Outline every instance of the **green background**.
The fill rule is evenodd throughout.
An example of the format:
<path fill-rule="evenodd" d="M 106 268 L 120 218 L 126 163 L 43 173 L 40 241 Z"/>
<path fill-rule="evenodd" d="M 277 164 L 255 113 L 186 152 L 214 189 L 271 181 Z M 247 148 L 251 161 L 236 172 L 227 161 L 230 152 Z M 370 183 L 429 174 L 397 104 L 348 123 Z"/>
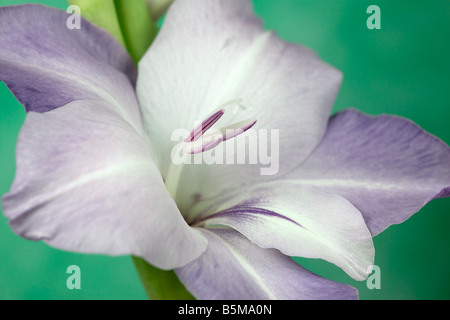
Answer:
<path fill-rule="evenodd" d="M 344 72 L 344 82 L 333 111 L 353 107 L 370 114 L 391 113 L 409 118 L 431 133 L 450 144 L 450 40 L 450 0 L 412 1 L 374 0 L 254 0 L 255 8 L 268 29 L 276 30 L 281 37 L 289 41 L 302 43 L 316 51 L 326 61 Z M 129 257 L 114 257 L 76 254 L 53 249 L 42 243 L 22 239 L 11 232 L 3 215 L 0 218 L 0 299 L 145 299 L 146 295 Z M 298 259 L 305 266 L 326 277 L 353 285 L 359 289 L 361 299 L 450 299 L 450 293 L 450 199 L 439 199 L 433 201 L 403 224 L 392 226 L 374 239 L 376 254 L 375 264 L 381 269 L 381 289 L 368 290 L 365 282 L 355 282 L 337 268 L 321 261 Z M 8 91 L 4 84 L 0 84 L 0 195 L 8 191 L 14 177 L 15 163 L 14 153 L 17 136 L 25 117 L 23 108 Z M 81 267 L 81 290 L 69 290 L 66 286 L 66 268 L 73 264 Z M 381 30 L 369 30 L 366 26 L 367 6 L 377 4 L 381 9 Z M 0 0 L 0 6 L 30 2 L 37 2 L 66 9 L 67 5 L 64 0 L 42 1 L 18 1 Z"/>

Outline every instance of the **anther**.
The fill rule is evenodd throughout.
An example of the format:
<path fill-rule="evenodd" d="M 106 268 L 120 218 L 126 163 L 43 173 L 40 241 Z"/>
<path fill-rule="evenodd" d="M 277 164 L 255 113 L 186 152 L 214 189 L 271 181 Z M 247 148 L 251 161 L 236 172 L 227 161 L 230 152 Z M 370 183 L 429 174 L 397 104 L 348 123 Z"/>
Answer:
<path fill-rule="evenodd" d="M 184 141 L 186 143 L 185 147 L 185 151 L 190 154 L 194 154 L 204 152 L 212 149 L 222 142 L 235 137 L 243 133 L 255 125 L 257 121 L 256 119 L 250 118 L 221 128 L 210 133 L 206 133 L 215 123 L 219 121 L 225 113 L 230 112 L 234 114 L 240 109 L 246 109 L 242 104 L 242 100 L 238 99 L 229 102 L 225 104 L 217 111 L 208 117 L 197 126 Z M 230 107 L 234 107 L 234 110 L 230 110 Z"/>

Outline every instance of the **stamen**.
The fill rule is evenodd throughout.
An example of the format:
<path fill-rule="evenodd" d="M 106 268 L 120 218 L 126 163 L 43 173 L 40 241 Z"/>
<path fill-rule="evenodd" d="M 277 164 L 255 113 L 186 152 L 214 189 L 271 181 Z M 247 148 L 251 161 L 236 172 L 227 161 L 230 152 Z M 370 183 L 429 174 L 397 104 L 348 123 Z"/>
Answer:
<path fill-rule="evenodd" d="M 214 134 L 210 135 L 201 137 L 199 140 L 186 144 L 185 149 L 185 151 L 189 154 L 195 154 L 204 152 L 212 149 L 222 142 L 223 138 L 222 134 Z"/>
<path fill-rule="evenodd" d="M 189 137 L 183 140 L 185 142 L 191 142 L 196 140 L 203 135 L 203 133 L 207 131 L 209 129 L 223 116 L 224 112 L 224 110 L 219 110 L 213 114 L 205 120 L 199 125 L 190 133 Z"/>
<path fill-rule="evenodd" d="M 203 121 L 183 140 L 184 144 L 180 144 L 176 146 L 175 153 L 178 154 L 183 148 L 185 152 L 183 155 L 186 159 L 190 159 L 190 154 L 198 154 L 212 149 L 222 142 L 235 137 L 243 133 L 255 125 L 256 119 L 250 118 L 246 120 L 238 122 L 233 121 L 238 116 L 245 119 L 250 108 L 242 103 L 242 99 L 238 99 L 227 102 L 221 106 Z M 165 179 L 165 185 L 172 198 L 177 201 L 179 181 L 183 171 L 184 165 L 184 161 L 180 164 L 171 163 L 168 169 Z M 220 129 L 211 130 L 207 133 L 219 120 L 225 123 L 234 123 Z"/>
<path fill-rule="evenodd" d="M 212 149 L 222 142 L 235 137 L 243 133 L 255 125 L 257 121 L 256 119 L 248 119 L 238 122 L 232 124 L 214 131 L 213 133 L 205 134 L 225 113 L 231 111 L 232 114 L 236 114 L 239 109 L 248 109 L 242 105 L 242 100 L 238 99 L 229 102 L 225 104 L 217 111 L 207 118 L 191 132 L 189 136 L 182 141 L 186 142 L 185 151 L 189 154 L 194 154 L 204 152 Z M 234 107 L 234 110 L 230 110 L 230 107 Z"/>

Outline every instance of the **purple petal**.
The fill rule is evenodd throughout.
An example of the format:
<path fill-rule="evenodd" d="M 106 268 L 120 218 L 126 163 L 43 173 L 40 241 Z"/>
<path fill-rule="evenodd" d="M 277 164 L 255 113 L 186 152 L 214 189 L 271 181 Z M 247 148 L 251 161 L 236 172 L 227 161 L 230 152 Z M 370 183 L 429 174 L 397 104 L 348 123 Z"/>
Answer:
<path fill-rule="evenodd" d="M 17 172 L 11 191 L 3 197 L 2 208 L 13 230 L 23 237 L 34 240 L 42 240 L 54 247 L 77 252 L 140 256 L 156 266 L 164 269 L 182 266 L 198 256 L 206 249 L 206 239 L 198 232 L 187 225 L 166 189 L 144 138 L 108 104 L 94 101 L 76 101 L 68 105 L 43 113 L 30 112 L 20 133 L 17 150 Z"/>
<path fill-rule="evenodd" d="M 324 191 L 338 194 L 346 198 L 360 210 L 371 232 L 375 236 L 392 224 L 397 224 L 403 222 L 434 198 L 450 196 L 450 149 L 444 142 L 424 131 L 414 123 L 404 118 L 386 115 L 374 117 L 366 115 L 351 109 L 339 113 L 331 118 L 325 138 L 314 152 L 302 165 L 286 176 L 287 179 L 298 179 L 303 183 Z"/>
<path fill-rule="evenodd" d="M 217 225 L 224 225 L 234 228 L 260 247 L 267 248 L 274 248 L 289 256 L 297 256 L 324 259 L 340 267 L 352 277 L 357 280 L 364 280 L 368 275 L 368 268 L 374 264 L 374 250 L 371 235 L 359 211 L 343 198 L 337 195 L 325 193 L 293 181 L 283 181 L 266 183 L 224 194 L 216 198 L 203 200 L 191 209 L 188 221 L 193 220 L 190 225 L 208 228 Z"/>
<path fill-rule="evenodd" d="M 273 249 L 263 249 L 252 243 L 236 231 L 223 229 L 203 230 L 210 244 L 204 254 L 189 264 L 176 270 L 178 277 L 186 287 L 197 299 L 210 300 L 214 299 L 223 300 L 265 300 L 269 299 L 292 300 L 322 299 L 326 300 L 335 299 L 357 299 L 357 290 L 347 285 L 331 281 L 314 274 L 303 268 L 288 257 Z"/>
<path fill-rule="evenodd" d="M 124 48 L 107 33 L 83 19 L 81 23 L 81 29 L 68 30 L 66 23 L 69 16 L 65 11 L 40 5 L 0 6 L 0 81 L 4 81 L 21 103 L 25 105 L 27 111 L 45 112 L 77 100 L 97 100 L 106 101 L 119 109 L 125 106 L 135 122 L 140 122 L 140 118 L 133 87 L 136 76 L 136 69 L 133 62 Z"/>
<path fill-rule="evenodd" d="M 303 46 L 287 43 L 263 29 L 261 21 L 254 14 L 250 0 L 184 0 L 177 1 L 171 6 L 159 35 L 139 64 L 139 75 L 137 90 L 152 149 L 155 153 L 161 171 L 165 177 L 169 169 L 171 151 L 176 142 L 171 142 L 171 136 L 174 131 L 181 128 L 191 131 L 195 123 L 199 123 L 215 109 L 230 101 L 241 100 L 247 109 L 236 114 L 220 127 L 224 127 L 244 119 L 257 119 L 254 129 L 279 130 L 279 146 L 280 174 L 296 166 L 313 150 L 323 137 L 331 108 L 341 83 L 341 73 L 317 58 L 316 54 Z M 260 174 L 260 164 L 251 166 L 196 165 L 185 166 L 181 184 L 188 186 L 179 192 L 180 197 L 189 199 L 195 194 L 206 195 L 264 178 Z M 244 140 L 247 133 L 226 142 L 231 143 L 235 140 Z M 219 146 L 210 152 L 219 150 Z M 246 117 L 240 118 L 241 112 Z"/>

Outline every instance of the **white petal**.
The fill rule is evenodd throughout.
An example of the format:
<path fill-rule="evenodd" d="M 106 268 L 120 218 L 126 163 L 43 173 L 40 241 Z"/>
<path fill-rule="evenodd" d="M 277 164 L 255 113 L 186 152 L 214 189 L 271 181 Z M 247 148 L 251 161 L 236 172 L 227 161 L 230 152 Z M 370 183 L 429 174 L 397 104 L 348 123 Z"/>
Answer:
<path fill-rule="evenodd" d="M 263 29 L 262 24 L 253 12 L 251 2 L 246 0 L 180 0 L 172 5 L 159 35 L 147 53 L 140 62 L 137 90 L 150 143 L 159 167 L 165 178 L 169 170 L 171 150 L 179 140 L 171 143 L 171 134 L 179 128 L 190 132 L 201 121 L 223 104 L 240 98 L 248 110 L 238 112 L 220 127 L 235 123 L 241 113 L 245 113 L 245 119 L 253 118 L 258 121 L 253 129 L 277 130 L 280 138 L 267 148 L 276 154 L 280 169 L 276 173 L 281 174 L 298 164 L 310 153 L 323 137 L 330 111 L 341 82 L 341 74 L 318 58 L 313 52 L 302 46 L 287 43 Z M 232 166 L 216 165 L 189 165 L 184 168 L 180 183 L 184 189 L 178 194 L 189 202 L 194 194 L 209 195 L 220 192 L 223 188 L 230 188 L 257 180 L 274 178 L 261 176 L 260 168 L 264 166 L 259 160 L 257 165 Z M 225 143 L 229 144 L 246 138 L 247 133 Z"/>
<path fill-rule="evenodd" d="M 287 255 L 323 259 L 335 264 L 356 280 L 364 280 L 368 275 L 368 268 L 374 263 L 374 249 L 371 235 L 359 211 L 349 202 L 338 195 L 321 192 L 293 181 L 272 182 L 237 190 L 231 193 L 226 193 L 218 197 L 201 201 L 190 211 L 189 219 L 194 220 L 190 223 L 195 226 L 210 227 L 217 225 L 224 225 L 232 227 L 263 248 L 275 248 Z"/>

